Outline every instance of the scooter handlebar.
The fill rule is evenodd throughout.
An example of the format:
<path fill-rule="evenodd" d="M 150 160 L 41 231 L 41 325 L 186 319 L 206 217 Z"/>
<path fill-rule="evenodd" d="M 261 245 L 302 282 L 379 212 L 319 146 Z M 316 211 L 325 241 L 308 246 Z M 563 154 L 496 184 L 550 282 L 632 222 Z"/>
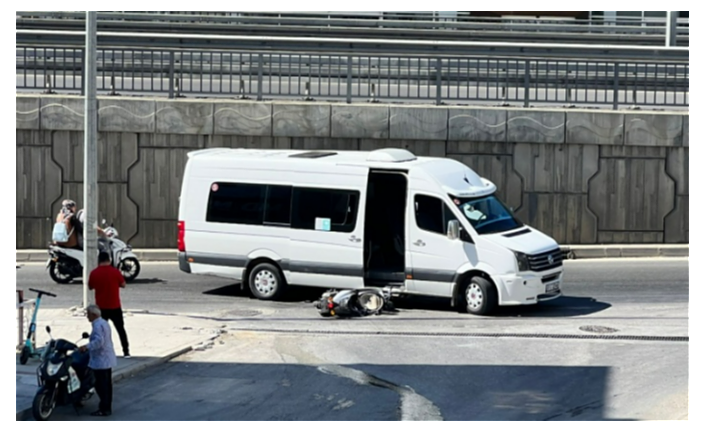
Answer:
<path fill-rule="evenodd" d="M 45 295 L 52 297 L 56 297 L 57 295 L 52 293 L 36 289 L 30 288 L 29 290 L 40 294 Z"/>

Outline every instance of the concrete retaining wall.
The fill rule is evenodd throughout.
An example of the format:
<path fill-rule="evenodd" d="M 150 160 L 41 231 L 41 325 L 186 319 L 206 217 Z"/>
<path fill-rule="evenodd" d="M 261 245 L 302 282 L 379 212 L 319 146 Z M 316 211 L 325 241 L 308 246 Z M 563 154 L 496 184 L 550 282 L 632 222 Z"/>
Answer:
<path fill-rule="evenodd" d="M 114 221 L 122 237 L 136 247 L 173 247 L 176 241 L 176 221 L 183 168 L 189 151 L 207 147 L 230 147 L 365 150 L 387 147 L 404 147 L 419 155 L 457 158 L 497 184 L 500 195 L 525 222 L 542 230 L 564 244 L 641 243 L 688 243 L 688 113 L 538 109 L 335 104 L 319 102 L 264 102 L 209 100 L 177 100 L 101 97 L 99 101 L 99 217 Z M 82 207 L 83 99 L 75 97 L 35 95 L 16 95 L 17 206 L 17 248 L 43 248 L 49 239 L 53 220 L 63 198 L 73 198 Z"/>

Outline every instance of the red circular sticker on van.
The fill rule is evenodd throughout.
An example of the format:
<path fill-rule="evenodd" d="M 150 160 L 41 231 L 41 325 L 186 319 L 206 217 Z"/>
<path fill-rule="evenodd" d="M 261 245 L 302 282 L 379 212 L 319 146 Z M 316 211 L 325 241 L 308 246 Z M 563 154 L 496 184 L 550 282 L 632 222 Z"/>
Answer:
<path fill-rule="evenodd" d="M 211 189 L 213 192 L 217 192 L 219 188 L 219 187 L 217 183 L 213 183 L 215 184 L 212 184 Z"/>

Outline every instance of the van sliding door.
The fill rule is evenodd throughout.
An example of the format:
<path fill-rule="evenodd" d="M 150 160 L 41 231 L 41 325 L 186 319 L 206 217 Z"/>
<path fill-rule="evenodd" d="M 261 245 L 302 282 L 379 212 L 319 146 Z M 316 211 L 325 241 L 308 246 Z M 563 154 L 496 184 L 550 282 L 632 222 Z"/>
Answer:
<path fill-rule="evenodd" d="M 328 288 L 358 288 L 363 286 L 363 238 L 364 224 L 363 217 L 367 176 L 367 172 L 361 175 L 343 175 L 334 177 L 336 185 L 328 185 L 326 181 L 310 186 L 295 186 L 293 190 L 292 201 L 290 252 L 289 270 L 291 277 L 290 284 L 313 286 Z M 334 182 L 329 179 L 328 183 Z"/>

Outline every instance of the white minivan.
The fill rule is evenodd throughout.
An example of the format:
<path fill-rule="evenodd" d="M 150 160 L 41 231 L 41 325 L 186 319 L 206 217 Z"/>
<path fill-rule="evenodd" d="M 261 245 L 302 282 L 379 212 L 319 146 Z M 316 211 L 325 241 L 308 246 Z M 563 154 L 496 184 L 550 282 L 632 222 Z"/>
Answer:
<path fill-rule="evenodd" d="M 259 299 L 277 299 L 288 286 L 312 286 L 330 289 L 386 287 L 397 293 L 450 298 L 452 306 L 463 306 L 472 314 L 490 314 L 496 306 L 531 304 L 560 297 L 563 272 L 562 253 L 556 241 L 519 221 L 495 195 L 496 186 L 456 159 L 417 157 L 405 149 L 381 149 L 373 151 L 323 151 L 213 148 L 189 152 L 180 197 L 178 231 L 179 267 L 186 273 L 221 276 L 241 281 Z"/>

